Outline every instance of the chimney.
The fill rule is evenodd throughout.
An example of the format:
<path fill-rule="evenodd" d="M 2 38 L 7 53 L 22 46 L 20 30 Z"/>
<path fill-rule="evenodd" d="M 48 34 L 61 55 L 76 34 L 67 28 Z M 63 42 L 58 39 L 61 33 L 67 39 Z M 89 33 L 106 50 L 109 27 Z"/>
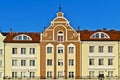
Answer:
<path fill-rule="evenodd" d="M 12 28 L 10 28 L 10 34 L 12 34 Z"/>
<path fill-rule="evenodd" d="M 78 33 L 80 30 L 80 26 L 78 26 Z"/>
<path fill-rule="evenodd" d="M 44 27 L 44 32 L 46 29 L 46 27 Z"/>
<path fill-rule="evenodd" d="M 107 29 L 105 28 L 103 28 L 103 31 L 107 31 Z"/>

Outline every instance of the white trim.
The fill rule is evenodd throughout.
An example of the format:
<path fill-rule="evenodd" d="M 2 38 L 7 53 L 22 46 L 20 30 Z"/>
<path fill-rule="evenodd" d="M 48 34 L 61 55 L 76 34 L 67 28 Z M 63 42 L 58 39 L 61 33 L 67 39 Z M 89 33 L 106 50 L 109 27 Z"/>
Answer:
<path fill-rule="evenodd" d="M 12 39 L 15 40 L 24 40 L 23 37 L 23 36 L 27 36 L 25 37 L 30 38 L 26 40 L 31 40 L 33 39 L 29 36 L 25 34 L 21 34 L 16 36 Z M 21 36 L 21 39 L 16 39 L 16 38 L 20 37 L 18 36 Z"/>

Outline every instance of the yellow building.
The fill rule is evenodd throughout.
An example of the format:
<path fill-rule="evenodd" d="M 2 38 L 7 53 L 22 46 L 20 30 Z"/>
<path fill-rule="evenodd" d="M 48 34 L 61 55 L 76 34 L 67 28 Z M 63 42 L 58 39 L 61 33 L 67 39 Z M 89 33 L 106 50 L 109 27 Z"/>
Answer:
<path fill-rule="evenodd" d="M 40 33 L 20 33 L 10 32 L 6 37 L 4 41 L 5 45 L 5 78 L 32 78 L 39 77 L 40 75 L 40 47 L 39 43 L 40 37 Z"/>
<path fill-rule="evenodd" d="M 4 42 L 3 41 L 5 37 L 7 34 L 8 33 L 0 33 L 0 80 L 2 80 L 4 75 Z"/>
<path fill-rule="evenodd" d="M 91 78 L 100 77 L 104 78 L 109 77 L 118 77 L 118 39 L 119 35 L 117 31 L 108 31 L 105 29 L 101 30 L 93 31 L 83 30 L 85 31 L 81 31 L 81 39 L 82 43 L 81 45 L 82 47 L 81 52 L 82 58 L 81 63 L 82 63 L 81 65 L 82 69 L 81 71 L 82 75 L 80 76 L 85 77 L 89 77 Z"/>

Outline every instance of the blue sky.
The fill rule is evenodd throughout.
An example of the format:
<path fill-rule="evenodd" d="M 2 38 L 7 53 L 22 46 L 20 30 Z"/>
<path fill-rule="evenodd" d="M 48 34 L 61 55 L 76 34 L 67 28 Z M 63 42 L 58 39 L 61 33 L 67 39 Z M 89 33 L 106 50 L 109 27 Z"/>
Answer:
<path fill-rule="evenodd" d="M 63 11 L 65 16 L 70 22 L 71 26 L 76 30 L 79 25 L 81 28 L 81 30 L 87 29 L 92 30 L 101 29 L 105 27 L 109 30 L 112 29 L 120 30 L 120 0 L 0 0 L 0 28 L 2 32 L 8 32 L 11 27 L 15 32 L 42 32 L 45 25 L 47 28 L 50 24 L 50 20 L 51 22 L 56 16 L 57 11 L 58 13 L 58 8 L 61 3 L 62 6 L 62 11 Z"/>

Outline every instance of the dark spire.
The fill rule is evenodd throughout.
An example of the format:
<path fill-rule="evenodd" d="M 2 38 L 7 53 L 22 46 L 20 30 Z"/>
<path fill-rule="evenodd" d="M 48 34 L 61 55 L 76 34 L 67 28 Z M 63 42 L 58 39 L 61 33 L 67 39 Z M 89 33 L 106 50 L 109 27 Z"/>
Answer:
<path fill-rule="evenodd" d="M 61 13 L 61 9 L 62 9 L 60 4 L 59 6 L 59 10 Z"/>

